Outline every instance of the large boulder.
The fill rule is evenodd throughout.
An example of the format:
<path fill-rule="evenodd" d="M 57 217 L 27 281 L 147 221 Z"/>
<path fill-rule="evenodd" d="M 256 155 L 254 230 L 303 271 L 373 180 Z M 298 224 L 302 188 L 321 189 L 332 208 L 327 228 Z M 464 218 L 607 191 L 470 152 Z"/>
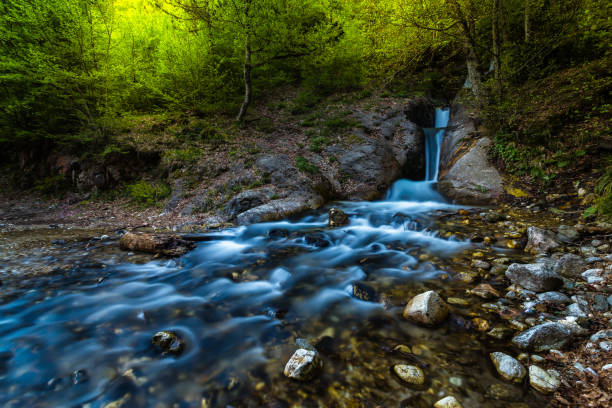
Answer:
<path fill-rule="evenodd" d="M 428 291 L 418 295 L 411 299 L 404 309 L 403 314 L 404 318 L 419 324 L 428 325 L 435 325 L 440 323 L 445 320 L 448 314 L 448 306 L 440 296 L 434 291 Z"/>
<path fill-rule="evenodd" d="M 259 205 L 239 214 L 236 218 L 236 223 L 242 225 L 277 220 L 283 218 L 311 209 L 315 209 L 323 205 L 325 200 L 321 196 L 315 195 L 310 196 L 295 195 L 282 199 L 273 200 L 265 204 Z"/>
<path fill-rule="evenodd" d="M 553 349 L 560 349 L 572 338 L 572 332 L 570 328 L 563 324 L 555 322 L 547 322 L 533 327 L 517 335 L 512 339 L 512 343 L 519 348 L 526 350 L 532 350 L 538 352 Z"/>
<path fill-rule="evenodd" d="M 522 286 L 526 289 L 538 292 L 543 292 L 554 291 L 563 285 L 563 280 L 555 273 L 550 265 L 542 263 L 530 264 L 519 264 L 515 263 L 510 265 L 505 272 L 506 277 L 514 284 Z"/>
<path fill-rule="evenodd" d="M 502 179 L 498 171 L 490 162 L 488 158 L 488 153 L 492 144 L 491 140 L 485 137 L 475 141 L 475 143 L 462 155 L 457 159 L 447 172 L 439 181 L 438 187 L 440 192 L 450 200 L 457 203 L 478 205 L 495 203 L 499 201 L 504 191 L 503 186 Z"/>
<path fill-rule="evenodd" d="M 535 227 L 532 226 L 527 229 L 527 244 L 524 251 L 536 254 L 549 253 L 554 249 L 559 247 L 560 245 L 554 233 L 553 232 Z"/>

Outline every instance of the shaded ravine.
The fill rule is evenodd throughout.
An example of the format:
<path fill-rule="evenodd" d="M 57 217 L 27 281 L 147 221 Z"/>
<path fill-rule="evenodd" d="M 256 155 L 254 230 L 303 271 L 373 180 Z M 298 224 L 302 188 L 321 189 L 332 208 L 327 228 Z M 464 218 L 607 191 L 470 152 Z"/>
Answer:
<path fill-rule="evenodd" d="M 449 287 L 448 274 L 428 259 L 448 259 L 477 244 L 450 236 L 440 237 L 434 228 L 437 217 L 460 209 L 445 202 L 435 189 L 440 144 L 448 118 L 448 110 L 437 110 L 436 129 L 427 129 L 427 180 L 420 182 L 401 180 L 395 183 L 383 202 L 340 202 L 333 205 L 349 214 L 349 225 L 329 229 L 327 208 L 295 219 L 231 228 L 200 236 L 197 248 L 180 259 L 135 264 L 112 262 L 76 265 L 72 271 L 44 281 L 44 287 L 20 287 L 0 303 L 0 405 L 10 407 L 105 406 L 114 401 L 130 407 L 177 406 L 181 407 L 334 406 L 401 406 L 429 406 L 442 395 L 459 394 L 467 406 L 508 407 L 510 402 L 489 398 L 490 386 L 499 382 L 490 371 L 487 352 L 491 344 L 449 322 L 436 329 L 419 328 L 401 319 L 401 308 L 410 297 L 428 287 Z M 323 356 L 324 368 L 317 378 L 307 383 L 297 383 L 282 376 L 283 365 L 299 343 L 311 343 Z M 426 369 L 428 382 L 420 389 L 409 388 L 391 373 L 390 366 L 405 359 Z M 160 330 L 174 330 L 187 344 L 180 356 L 161 355 L 150 342 L 154 333 Z M 504 385 L 517 401 L 528 402 L 537 397 L 515 385 Z M 398 344 L 411 344 L 413 352 L 406 356 L 392 350 Z"/>

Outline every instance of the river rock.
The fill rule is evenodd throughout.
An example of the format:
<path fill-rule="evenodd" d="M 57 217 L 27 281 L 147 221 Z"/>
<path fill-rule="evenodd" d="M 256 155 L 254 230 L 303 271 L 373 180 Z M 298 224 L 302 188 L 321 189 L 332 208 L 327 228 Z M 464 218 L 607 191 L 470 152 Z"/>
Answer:
<path fill-rule="evenodd" d="M 348 224 L 349 220 L 348 216 L 341 210 L 337 208 L 331 208 L 329 211 L 328 225 L 331 227 L 339 227 Z"/>
<path fill-rule="evenodd" d="M 120 240 L 120 248 L 124 250 L 135 251 L 165 255 L 163 256 L 175 257 L 184 255 L 195 247 L 195 243 L 177 237 L 173 235 L 150 234 L 134 233 L 125 233 Z"/>
<path fill-rule="evenodd" d="M 353 296 L 361 300 L 366 301 L 375 301 L 377 297 L 375 289 L 369 285 L 362 282 L 354 282 L 352 286 L 353 292 Z"/>
<path fill-rule="evenodd" d="M 475 287 L 469 291 L 469 293 L 480 297 L 484 299 L 491 299 L 498 298 L 502 295 L 489 284 L 480 284 Z"/>
<path fill-rule="evenodd" d="M 240 225 L 245 225 L 260 222 L 272 221 L 287 217 L 306 210 L 319 208 L 325 201 L 320 195 L 293 195 L 286 198 L 273 200 L 265 204 L 257 206 L 239 214 L 236 218 L 236 223 Z"/>
<path fill-rule="evenodd" d="M 306 381 L 312 378 L 322 366 L 322 362 L 319 357 L 317 352 L 314 350 L 309 350 L 301 348 L 301 349 L 296 350 L 285 366 L 284 371 L 284 375 L 290 378 L 300 381 Z"/>
<path fill-rule="evenodd" d="M 572 331 L 565 325 L 555 322 L 548 322 L 534 326 L 527 330 L 518 334 L 512 339 L 512 343 L 519 348 L 526 350 L 533 350 L 537 352 L 553 349 L 560 349 L 572 338 Z"/>
<path fill-rule="evenodd" d="M 404 309 L 403 314 L 404 318 L 414 322 L 426 325 L 435 325 L 440 323 L 445 320 L 448 314 L 448 306 L 440 296 L 434 291 L 429 291 L 420 294 L 411 299 Z"/>
<path fill-rule="evenodd" d="M 438 187 L 440 192 L 450 200 L 458 203 L 479 205 L 480 204 L 489 204 L 498 202 L 504 192 L 503 187 L 502 179 L 498 171 L 491 163 L 488 158 L 488 153 L 492 145 L 491 139 L 484 137 L 476 141 L 476 143 L 452 165 L 446 174 L 440 179 Z M 458 155 L 459 149 L 455 150 Z"/>
<path fill-rule="evenodd" d="M 527 372 L 524 366 L 518 361 L 512 357 L 506 354 L 499 352 L 490 353 L 491 360 L 496 368 L 497 372 L 505 379 L 509 381 L 520 383 L 524 378 Z"/>
<path fill-rule="evenodd" d="M 553 370 L 545 370 L 532 364 L 529 368 L 529 381 L 531 386 L 538 391 L 544 394 L 548 394 L 553 392 L 557 390 L 561 383 L 557 372 Z"/>
<path fill-rule="evenodd" d="M 550 291 L 552 292 L 548 292 L 540 293 L 537 296 L 538 300 L 546 302 L 553 304 L 560 304 L 560 305 L 564 304 L 571 303 L 570 298 L 566 295 L 560 292 Z"/>
<path fill-rule="evenodd" d="M 462 406 L 456 398 L 452 396 L 448 396 L 438 401 L 434 404 L 434 408 L 463 408 Z"/>
<path fill-rule="evenodd" d="M 580 236 L 579 232 L 574 228 L 566 225 L 562 225 L 558 227 L 557 239 L 562 242 L 567 243 L 571 243 L 577 240 Z"/>
<path fill-rule="evenodd" d="M 559 288 L 563 285 L 563 280 L 555 273 L 550 265 L 544 263 L 528 264 L 510 264 L 504 275 L 514 284 L 519 285 L 529 290 L 540 292 L 552 291 Z"/>
<path fill-rule="evenodd" d="M 174 332 L 170 331 L 160 331 L 153 336 L 152 343 L 162 352 L 176 355 L 180 354 L 184 348 L 184 343 L 182 339 Z"/>
<path fill-rule="evenodd" d="M 424 384 L 425 380 L 425 376 L 423 372 L 419 367 L 411 365 L 398 364 L 393 366 L 394 371 L 402 381 L 414 385 L 420 385 Z"/>
<path fill-rule="evenodd" d="M 527 244 L 524 251 L 537 254 L 542 253 L 549 253 L 553 249 L 557 248 L 561 245 L 557 240 L 555 235 L 553 232 L 535 227 L 532 226 L 527 229 Z"/>
<path fill-rule="evenodd" d="M 587 265 L 583 258 L 577 255 L 573 254 L 565 254 L 555 262 L 553 270 L 560 275 L 569 278 L 573 278 L 579 276 L 586 267 Z"/>

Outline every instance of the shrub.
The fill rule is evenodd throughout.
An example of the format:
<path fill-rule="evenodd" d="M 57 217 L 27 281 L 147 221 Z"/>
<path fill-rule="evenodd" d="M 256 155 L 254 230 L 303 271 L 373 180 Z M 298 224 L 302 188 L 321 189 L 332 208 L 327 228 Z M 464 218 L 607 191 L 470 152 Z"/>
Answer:
<path fill-rule="evenodd" d="M 146 206 L 153 206 L 170 195 L 170 187 L 165 184 L 152 184 L 143 180 L 142 180 L 134 184 L 127 185 L 126 188 L 128 194 L 131 199 L 139 204 Z"/>
<path fill-rule="evenodd" d="M 318 169 L 314 164 L 310 163 L 307 159 L 302 156 L 298 156 L 296 159 L 296 166 L 300 171 L 305 172 L 312 174 L 314 174 L 318 173 Z"/>

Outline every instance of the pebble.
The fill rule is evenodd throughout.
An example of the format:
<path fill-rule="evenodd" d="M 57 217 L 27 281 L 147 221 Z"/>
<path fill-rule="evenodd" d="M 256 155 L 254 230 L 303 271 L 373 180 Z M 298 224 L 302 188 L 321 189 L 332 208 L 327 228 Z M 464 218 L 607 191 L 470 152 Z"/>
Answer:
<path fill-rule="evenodd" d="M 502 295 L 489 284 L 484 283 L 478 285 L 472 289 L 467 292 L 471 294 L 480 297 L 484 299 L 489 299 L 498 298 Z"/>
<path fill-rule="evenodd" d="M 536 292 L 541 292 L 552 291 L 563 286 L 563 280 L 553 270 L 549 265 L 543 263 L 527 264 L 522 264 L 514 263 L 507 268 L 505 275 L 514 284 Z"/>
<path fill-rule="evenodd" d="M 538 391 L 545 394 L 548 394 L 556 391 L 560 384 L 559 374 L 554 370 L 545 370 L 537 366 L 533 365 L 529 367 L 529 381 L 531 386 Z"/>
<path fill-rule="evenodd" d="M 518 361 L 512 357 L 506 354 L 499 352 L 490 353 L 490 357 L 497 371 L 501 377 L 509 381 L 520 383 L 524 378 L 526 376 L 527 372 L 524 366 Z"/>
<path fill-rule="evenodd" d="M 306 381 L 312 378 L 318 369 L 322 368 L 322 362 L 319 357 L 317 352 L 314 350 L 309 350 L 301 348 L 301 349 L 296 350 L 285 366 L 283 374 L 290 378 L 300 381 Z"/>
<path fill-rule="evenodd" d="M 399 364 L 393 366 L 393 369 L 400 379 L 407 383 L 414 385 L 420 385 L 424 384 L 425 380 L 425 376 L 422 370 L 418 367 L 410 365 Z"/>
<path fill-rule="evenodd" d="M 462 406 L 455 397 L 451 396 L 448 396 L 438 401 L 434 404 L 434 408 L 463 408 Z"/>
<path fill-rule="evenodd" d="M 450 298 L 447 298 L 447 303 L 460 306 L 468 306 L 469 304 L 470 303 L 466 300 L 461 298 L 452 297 L 448 297 Z"/>
<path fill-rule="evenodd" d="M 537 294 L 538 300 L 547 302 L 555 304 L 566 304 L 571 302 L 570 298 L 566 295 L 560 292 L 551 291 L 549 292 L 545 292 Z"/>

